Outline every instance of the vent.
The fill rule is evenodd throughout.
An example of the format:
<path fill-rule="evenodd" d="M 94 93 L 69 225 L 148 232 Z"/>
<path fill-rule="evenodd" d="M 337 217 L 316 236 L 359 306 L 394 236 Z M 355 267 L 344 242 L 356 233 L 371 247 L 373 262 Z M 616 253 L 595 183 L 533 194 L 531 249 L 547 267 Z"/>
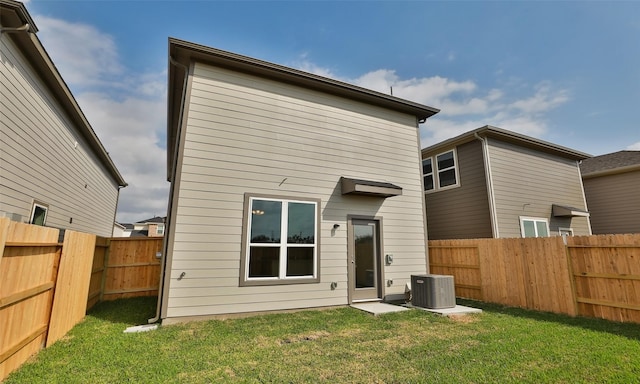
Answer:
<path fill-rule="evenodd" d="M 442 309 L 455 307 L 455 292 L 453 276 L 443 275 L 411 275 L 412 305 L 425 308 L 434 309 Z"/>

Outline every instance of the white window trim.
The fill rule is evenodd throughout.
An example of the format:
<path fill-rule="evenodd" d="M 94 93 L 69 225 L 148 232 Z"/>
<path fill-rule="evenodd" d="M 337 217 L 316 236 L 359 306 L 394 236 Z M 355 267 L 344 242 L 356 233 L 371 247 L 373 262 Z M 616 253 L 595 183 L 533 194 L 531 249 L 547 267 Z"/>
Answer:
<path fill-rule="evenodd" d="M 37 207 L 44 209 L 45 213 L 45 214 L 42 226 L 46 225 L 47 217 L 48 219 L 48 214 L 49 206 L 45 204 L 40 202 L 34 201 L 32 204 L 32 206 L 29 220 L 29 224 L 33 224 L 34 217 L 35 213 Z"/>
<path fill-rule="evenodd" d="M 320 219 L 320 200 L 316 199 L 310 199 L 256 195 L 247 194 L 245 198 L 245 213 L 246 217 L 243 232 L 243 244 L 240 282 L 240 286 L 257 285 L 277 285 L 305 283 L 317 283 L 320 279 L 319 273 L 320 259 Z M 251 243 L 251 207 L 254 200 L 278 201 L 282 203 L 281 226 L 281 230 L 280 243 Z M 314 213 L 314 223 L 315 229 L 314 240 L 314 244 L 287 244 L 288 222 L 288 203 L 299 203 L 312 204 L 315 206 Z M 250 250 L 252 245 L 264 247 L 276 247 L 280 248 L 279 276 L 275 277 L 249 277 Z M 313 275 L 299 276 L 286 276 L 287 260 L 286 249 L 296 247 L 313 247 Z"/>
<path fill-rule="evenodd" d="M 164 224 L 157 224 L 156 230 L 156 234 L 159 235 L 164 235 L 164 232 L 165 228 Z"/>
<path fill-rule="evenodd" d="M 523 222 L 526 221 L 532 221 L 534 222 L 534 227 L 536 234 L 535 238 L 536 237 L 547 237 L 551 235 L 551 233 L 549 227 L 549 223 L 548 219 L 539 217 L 534 217 L 520 216 L 519 219 L 521 232 L 521 236 L 525 239 L 525 231 Z M 535 224 L 537 222 L 543 222 L 545 223 L 548 236 L 538 236 L 538 230 L 536 225 Z"/>
<path fill-rule="evenodd" d="M 423 192 L 427 193 L 432 193 L 445 190 L 456 188 L 460 186 L 460 177 L 457 154 L 457 149 L 453 148 L 436 154 L 430 157 L 432 165 L 432 173 L 434 188 Z M 454 169 L 456 179 L 454 184 L 443 187 L 440 186 L 440 173 L 451 169 Z M 448 153 L 452 151 L 453 155 L 454 165 L 451 167 L 442 169 L 442 170 L 438 168 L 438 164 L 437 160 L 439 155 L 440 156 Z M 427 175 L 423 175 L 423 177 Z"/>

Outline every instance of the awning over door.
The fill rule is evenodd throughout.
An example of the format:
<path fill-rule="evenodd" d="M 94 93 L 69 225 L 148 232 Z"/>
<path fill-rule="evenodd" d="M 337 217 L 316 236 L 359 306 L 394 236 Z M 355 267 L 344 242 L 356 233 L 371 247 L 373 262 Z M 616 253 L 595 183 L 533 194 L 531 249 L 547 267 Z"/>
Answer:
<path fill-rule="evenodd" d="M 552 215 L 555 217 L 588 217 L 590 216 L 589 212 L 578 208 L 560 205 L 556 204 L 552 204 Z"/>
<path fill-rule="evenodd" d="M 395 196 L 402 195 L 402 188 L 390 183 L 365 180 L 342 177 L 340 178 L 341 185 L 341 193 L 344 195 L 350 194 L 355 195 L 377 196 L 385 198 Z"/>

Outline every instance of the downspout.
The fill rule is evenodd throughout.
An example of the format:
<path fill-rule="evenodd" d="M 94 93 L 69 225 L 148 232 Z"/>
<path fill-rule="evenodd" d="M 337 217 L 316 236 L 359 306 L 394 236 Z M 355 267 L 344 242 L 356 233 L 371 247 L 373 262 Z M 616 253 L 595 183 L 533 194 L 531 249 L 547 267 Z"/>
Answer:
<path fill-rule="evenodd" d="M 493 192 L 492 178 L 491 174 L 488 147 L 486 139 L 481 137 L 477 132 L 474 132 L 474 137 L 479 140 L 482 144 L 483 157 L 487 191 L 490 214 L 491 221 L 492 233 L 493 238 L 499 238 L 499 235 L 497 221 L 497 214 L 495 208 L 495 204 Z"/>
<path fill-rule="evenodd" d="M 167 218 L 165 224 L 165 235 L 163 241 L 163 249 L 161 257 L 161 266 L 159 286 L 158 296 L 155 317 L 147 320 L 149 324 L 159 321 L 161 314 L 161 310 L 163 299 L 168 247 L 171 234 L 169 230 L 169 223 L 172 223 L 172 216 L 174 185 L 176 176 L 180 138 L 181 136 L 182 124 L 187 88 L 189 71 L 188 67 L 176 61 L 169 55 L 170 64 L 183 68 L 184 70 L 183 88 L 180 102 L 179 115 L 177 123 L 177 127 L 176 138 L 173 150 L 175 154 L 171 172 L 172 178 L 169 197 L 168 196 Z"/>

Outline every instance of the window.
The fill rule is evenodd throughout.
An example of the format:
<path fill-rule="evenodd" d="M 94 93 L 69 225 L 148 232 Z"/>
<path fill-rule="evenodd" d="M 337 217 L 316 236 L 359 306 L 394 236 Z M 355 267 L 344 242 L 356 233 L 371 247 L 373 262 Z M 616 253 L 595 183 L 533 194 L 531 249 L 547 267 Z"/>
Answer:
<path fill-rule="evenodd" d="M 425 191 L 439 190 L 459 186 L 456 154 L 454 150 L 451 150 L 423 160 L 422 162 Z"/>
<path fill-rule="evenodd" d="M 241 285 L 281 284 L 319 281 L 318 260 L 319 237 L 318 239 L 319 201 L 299 199 L 287 199 L 252 196 L 247 196 L 245 217 L 246 218 Z"/>
<path fill-rule="evenodd" d="M 31 224 L 43 226 L 45 225 L 48 211 L 48 206 L 40 203 L 34 202 L 32 209 L 29 223 Z"/>
<path fill-rule="evenodd" d="M 433 159 L 429 158 L 428 159 L 424 159 L 422 162 L 423 175 L 424 181 L 424 187 L 425 191 L 432 190 L 434 189 L 434 180 L 433 173 L 432 160 Z"/>
<path fill-rule="evenodd" d="M 159 235 L 164 235 L 164 224 L 158 224 L 156 230 L 156 234 Z"/>
<path fill-rule="evenodd" d="M 549 237 L 549 230 L 548 223 L 547 219 L 542 218 L 520 217 L 521 231 L 522 237 Z"/>

